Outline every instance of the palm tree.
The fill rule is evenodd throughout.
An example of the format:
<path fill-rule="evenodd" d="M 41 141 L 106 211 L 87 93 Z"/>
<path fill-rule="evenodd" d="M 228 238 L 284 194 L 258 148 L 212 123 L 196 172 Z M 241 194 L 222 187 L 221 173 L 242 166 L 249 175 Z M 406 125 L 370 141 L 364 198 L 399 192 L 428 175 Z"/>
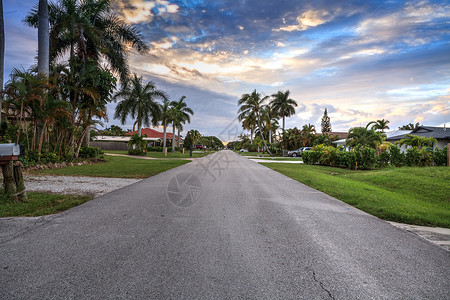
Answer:
<path fill-rule="evenodd" d="M 142 135 L 142 125 L 148 126 L 157 124 L 160 117 L 160 106 L 155 100 L 156 98 L 163 99 L 165 102 L 168 98 L 165 92 L 156 88 L 155 84 L 151 81 L 145 84 L 143 82 L 142 78 L 134 74 L 127 84 L 122 86 L 122 89 L 114 97 L 114 99 L 124 99 L 117 105 L 114 118 L 120 119 L 122 124 L 125 124 L 126 118 L 130 115 L 134 120 L 136 117 L 138 124 L 138 131 L 139 135 Z"/>
<path fill-rule="evenodd" d="M 177 127 L 178 129 L 178 133 L 177 146 L 179 146 L 180 134 L 180 132 L 182 128 L 182 124 L 187 123 L 185 122 L 190 123 L 190 115 L 194 114 L 193 110 L 187 106 L 186 102 L 184 102 L 185 97 L 187 96 L 182 96 L 179 101 L 174 101 L 172 102 L 173 114 L 173 121 L 172 119 L 173 124 L 172 147 L 172 152 L 176 151 L 175 150 L 175 131 Z"/>
<path fill-rule="evenodd" d="M 417 147 L 420 151 L 425 145 L 428 149 L 428 147 L 432 148 L 437 142 L 436 138 L 430 137 L 425 137 L 408 134 L 398 143 L 401 145 L 405 145 L 413 147 Z"/>
<path fill-rule="evenodd" d="M 364 147 L 375 148 L 383 142 L 383 134 L 372 129 L 368 129 L 364 127 L 356 127 L 349 130 L 349 134 L 346 141 L 346 145 L 352 147 Z"/>
<path fill-rule="evenodd" d="M 270 104 L 274 110 L 278 113 L 279 117 L 282 117 L 283 121 L 282 126 L 283 133 L 285 129 L 285 118 L 291 116 L 295 114 L 295 109 L 298 105 L 296 101 L 290 98 L 290 91 L 288 90 L 284 92 L 280 91 L 279 91 L 275 94 L 272 95 L 273 99 Z"/>
<path fill-rule="evenodd" d="M 127 48 L 130 46 L 138 51 L 142 53 L 148 49 L 148 47 L 135 27 L 128 25 L 113 13 L 113 0 L 62 0 L 55 4 L 51 2 L 48 7 L 50 27 L 50 60 L 53 61 L 57 58 L 62 57 L 69 51 L 69 63 L 77 56 L 81 61 L 85 61 L 89 58 L 100 64 L 103 60 L 107 62 L 113 71 L 118 73 L 123 84 L 127 81 L 129 70 L 127 59 Z M 32 27 L 38 27 L 39 21 L 39 12 L 35 7 L 25 19 L 25 22 Z"/>
<path fill-rule="evenodd" d="M 371 126 L 372 124 L 371 129 L 376 130 L 381 130 L 382 133 L 384 133 L 384 129 L 389 129 L 389 127 L 387 124 L 391 123 L 387 120 L 383 119 L 375 121 L 373 121 L 369 122 L 366 126 L 366 128 L 369 128 L 370 124 Z"/>
<path fill-rule="evenodd" d="M 272 105 L 267 105 L 263 111 L 262 118 L 263 122 L 265 126 L 268 131 L 268 139 L 269 143 L 272 143 L 272 134 L 274 127 L 278 127 L 278 120 L 277 122 L 278 115 L 277 111 L 274 109 Z"/>
<path fill-rule="evenodd" d="M 165 153 L 166 149 L 166 140 L 167 128 L 168 124 L 172 122 L 173 118 L 174 112 L 172 108 L 172 104 L 167 98 L 165 99 L 164 99 L 162 104 L 159 104 L 160 109 L 159 122 L 160 120 L 162 127 L 163 125 L 163 148 L 162 152 Z"/>
<path fill-rule="evenodd" d="M 312 146 L 313 141 L 315 133 L 316 133 L 315 126 L 311 124 L 308 123 L 303 126 L 301 131 L 300 134 L 303 144 L 303 146 Z"/>
<path fill-rule="evenodd" d="M 253 144 L 253 138 L 254 132 L 256 125 L 256 118 L 254 114 L 252 113 L 251 113 L 247 115 L 243 114 L 241 114 L 238 116 L 238 120 L 242 122 L 242 125 L 243 129 L 248 130 L 250 130 L 250 144 Z"/>
<path fill-rule="evenodd" d="M 38 8 L 39 14 L 38 12 L 39 17 L 38 24 L 38 72 L 47 76 L 49 75 L 49 24 L 48 5 L 47 0 L 39 0 Z"/>
<path fill-rule="evenodd" d="M 262 133 L 261 118 L 262 112 L 265 108 L 266 104 L 264 104 L 269 97 L 268 96 L 262 97 L 260 93 L 257 93 L 255 89 L 251 94 L 246 94 L 242 95 L 241 99 L 239 99 L 238 104 L 240 107 L 238 111 L 239 114 L 238 118 L 243 120 L 246 116 L 253 115 L 256 117 L 257 123 L 260 133 L 261 138 L 263 141 L 265 148 L 271 156 L 272 154 L 267 146 L 266 142 Z"/>

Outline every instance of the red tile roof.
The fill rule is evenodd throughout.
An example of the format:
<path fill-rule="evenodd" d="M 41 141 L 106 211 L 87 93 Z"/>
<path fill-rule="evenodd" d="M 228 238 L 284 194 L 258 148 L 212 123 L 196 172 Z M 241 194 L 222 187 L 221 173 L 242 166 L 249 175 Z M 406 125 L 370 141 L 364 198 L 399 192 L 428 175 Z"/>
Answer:
<path fill-rule="evenodd" d="M 349 133 L 347 132 L 329 132 L 331 133 L 327 133 L 334 136 L 338 136 L 339 138 L 343 139 L 347 138 Z M 316 135 L 322 135 L 322 133 L 316 133 Z"/>
<path fill-rule="evenodd" d="M 158 138 L 163 139 L 163 132 L 160 132 L 156 130 L 149 128 L 142 128 L 142 136 L 147 135 L 147 137 L 152 138 Z M 167 139 L 171 139 L 173 134 L 167 131 L 166 133 L 166 137 Z M 126 135 L 132 135 L 138 133 L 138 131 L 134 131 L 130 132 L 127 132 Z M 176 137 L 177 139 L 177 136 Z"/>

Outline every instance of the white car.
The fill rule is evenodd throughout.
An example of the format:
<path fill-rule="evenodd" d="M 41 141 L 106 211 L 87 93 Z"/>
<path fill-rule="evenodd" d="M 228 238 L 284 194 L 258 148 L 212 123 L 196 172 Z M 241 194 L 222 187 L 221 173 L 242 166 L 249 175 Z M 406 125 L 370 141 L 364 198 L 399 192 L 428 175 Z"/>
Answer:
<path fill-rule="evenodd" d="M 246 149 L 241 149 L 238 151 L 243 152 L 248 152 L 248 150 Z"/>

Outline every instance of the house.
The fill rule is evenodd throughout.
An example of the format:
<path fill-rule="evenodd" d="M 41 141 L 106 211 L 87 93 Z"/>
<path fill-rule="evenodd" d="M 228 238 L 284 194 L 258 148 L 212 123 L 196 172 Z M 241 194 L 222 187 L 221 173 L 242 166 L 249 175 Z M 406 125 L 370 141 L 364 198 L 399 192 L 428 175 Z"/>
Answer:
<path fill-rule="evenodd" d="M 132 135 L 138 133 L 138 131 L 126 132 L 124 136 L 96 136 L 90 144 L 90 146 L 95 146 L 102 150 L 128 150 L 128 143 Z M 143 139 L 147 141 L 149 146 L 162 146 L 163 138 L 164 133 L 150 128 L 143 128 L 141 132 L 143 136 L 147 135 Z M 172 137 L 172 133 L 166 131 L 166 141 L 168 146 L 171 146 Z M 180 138 L 180 144 L 183 144 L 183 139 Z M 175 136 L 175 140 L 176 142 L 179 136 Z"/>
<path fill-rule="evenodd" d="M 445 127 L 420 126 L 412 131 L 405 131 L 404 133 L 400 133 L 396 135 L 391 135 L 387 137 L 386 141 L 393 143 L 397 142 L 406 137 L 407 134 L 424 137 L 429 138 L 436 138 L 437 142 L 433 147 L 433 149 L 437 148 L 442 149 L 450 142 L 450 129 Z"/>

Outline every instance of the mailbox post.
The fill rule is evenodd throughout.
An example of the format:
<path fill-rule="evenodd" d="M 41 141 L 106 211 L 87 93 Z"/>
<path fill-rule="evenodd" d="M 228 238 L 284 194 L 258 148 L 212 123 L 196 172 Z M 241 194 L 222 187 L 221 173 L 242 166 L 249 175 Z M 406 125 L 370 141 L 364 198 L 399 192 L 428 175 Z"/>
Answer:
<path fill-rule="evenodd" d="M 3 178 L 5 188 L 5 192 L 12 195 L 14 201 L 18 200 L 23 201 L 27 199 L 23 177 L 20 162 L 18 162 L 18 158 L 21 153 L 20 149 L 20 145 L 16 144 L 8 143 L 10 144 L 0 144 L 0 164 L 2 168 Z"/>

